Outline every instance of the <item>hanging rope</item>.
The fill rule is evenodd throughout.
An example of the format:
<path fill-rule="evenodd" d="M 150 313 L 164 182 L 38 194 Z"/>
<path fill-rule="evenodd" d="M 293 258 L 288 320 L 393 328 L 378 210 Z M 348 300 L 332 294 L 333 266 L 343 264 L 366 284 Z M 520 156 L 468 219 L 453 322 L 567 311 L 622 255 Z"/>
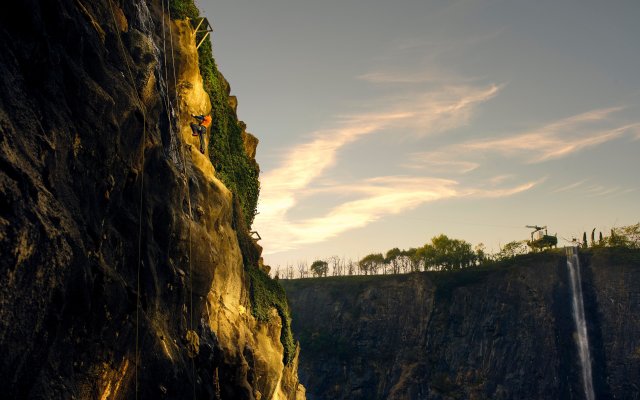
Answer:
<path fill-rule="evenodd" d="M 177 155 L 175 151 L 175 147 L 177 139 L 177 137 L 174 137 L 174 131 L 172 122 L 171 117 L 171 110 L 172 112 L 170 97 L 169 99 L 168 74 L 166 51 L 165 17 L 165 5 L 164 0 L 161 1 L 162 9 L 162 16 L 161 20 L 162 28 L 162 35 L 163 57 L 164 79 L 166 90 L 166 95 L 164 98 L 165 108 L 167 111 L 167 120 L 170 137 L 170 152 L 173 158 L 175 163 L 178 164 Z"/>
<path fill-rule="evenodd" d="M 170 51 L 171 51 L 172 70 L 174 85 L 175 95 L 179 126 L 181 126 L 180 115 L 181 117 L 181 107 L 178 89 L 178 82 L 176 74 L 175 59 L 173 43 L 172 26 L 169 22 Z M 189 224 L 189 259 L 190 281 L 190 328 L 192 331 L 193 317 L 193 300 L 192 277 L 192 271 L 191 258 L 192 256 L 191 224 Z M 190 188 L 188 182 L 188 177 L 186 169 L 186 162 L 183 165 L 183 172 L 186 180 L 187 200 L 189 211 L 189 216 L 191 221 L 193 220 L 192 207 L 190 196 Z M 168 7 L 168 13 L 169 21 L 171 21 L 171 11 Z M 184 149 L 181 145 L 181 152 L 184 159 Z"/>
<path fill-rule="evenodd" d="M 135 398 L 138 399 L 138 385 L 139 381 L 138 377 L 139 361 L 139 320 L 140 298 L 140 282 L 141 260 L 142 234 L 142 209 L 144 197 L 144 177 L 145 157 L 146 135 L 146 114 L 144 105 L 135 85 L 135 81 L 123 42 L 119 32 L 118 25 L 113 8 L 112 0 L 108 0 L 115 30 L 121 50 L 123 54 L 128 72 L 131 85 L 135 92 L 143 118 L 143 133 L 141 151 L 141 158 L 142 162 L 140 192 L 139 215 L 138 240 L 138 255 L 136 285 L 136 324 L 135 347 Z"/>
<path fill-rule="evenodd" d="M 193 279 L 192 256 L 192 236 L 191 227 L 193 220 L 192 206 L 190 196 L 189 178 L 186 169 L 186 159 L 184 153 L 184 147 L 180 146 L 183 163 L 183 172 L 186 184 L 187 200 L 189 211 L 188 238 L 188 251 L 189 273 L 189 333 L 195 333 L 193 329 Z M 176 74 L 175 59 L 173 42 L 171 10 L 168 2 L 167 7 L 168 13 L 170 45 L 172 68 L 172 73 L 174 82 L 175 98 L 177 110 L 178 128 L 181 133 L 181 106 L 178 89 L 178 82 Z M 192 369 L 193 398 L 196 399 L 196 386 L 195 363 L 194 358 L 191 359 Z M 163 4 L 163 21 L 164 19 L 164 0 L 162 0 Z"/>

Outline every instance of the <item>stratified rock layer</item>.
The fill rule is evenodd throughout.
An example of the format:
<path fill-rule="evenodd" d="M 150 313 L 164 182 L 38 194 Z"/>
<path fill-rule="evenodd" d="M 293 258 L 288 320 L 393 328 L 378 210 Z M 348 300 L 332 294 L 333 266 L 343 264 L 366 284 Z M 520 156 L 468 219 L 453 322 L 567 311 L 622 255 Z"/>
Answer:
<path fill-rule="evenodd" d="M 269 323 L 259 323 L 250 313 L 247 281 L 235 229 L 232 194 L 217 178 L 208 157 L 200 153 L 188 127 L 189 113 L 208 113 L 211 105 L 202 87 L 195 46 L 188 22 L 171 22 L 163 15 L 160 1 L 25 0 L 0 13 L 0 262 L 0 388 L 3 398 L 59 399 L 64 398 L 129 399 L 195 398 L 220 399 L 300 399 L 305 394 L 297 382 L 296 361 L 285 367 L 280 336 L 281 321 L 276 313 Z M 174 81 L 170 52 L 175 54 L 177 85 Z"/>
<path fill-rule="evenodd" d="M 489 269 L 474 269 L 450 273 L 421 273 L 391 276 L 332 278 L 283 281 L 293 313 L 293 327 L 301 342 L 300 375 L 310 399 L 584 399 L 584 394 L 574 337 L 570 288 L 565 258 L 561 255 L 543 254 L 519 258 L 512 263 Z M 640 276 L 640 254 L 636 251 L 602 249 L 582 256 L 583 288 L 593 364 L 593 375 L 597 398 L 640 398 Z"/>

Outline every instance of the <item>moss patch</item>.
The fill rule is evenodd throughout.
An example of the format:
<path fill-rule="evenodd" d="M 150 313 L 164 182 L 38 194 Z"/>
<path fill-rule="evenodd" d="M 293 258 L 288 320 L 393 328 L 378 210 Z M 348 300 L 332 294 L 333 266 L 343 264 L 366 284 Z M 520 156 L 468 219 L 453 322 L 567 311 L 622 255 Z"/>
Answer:
<path fill-rule="evenodd" d="M 169 5 L 171 16 L 174 19 L 196 18 L 199 14 L 199 11 L 192 0 L 170 0 Z"/>
<path fill-rule="evenodd" d="M 275 280 L 270 278 L 267 274 L 254 267 L 249 267 L 246 270 L 250 280 L 250 296 L 252 313 L 259 321 L 268 322 L 270 318 L 272 308 L 276 309 L 282 321 L 283 327 L 282 327 L 280 340 L 284 347 L 284 364 L 287 365 L 294 359 L 296 346 L 293 338 L 289 308 L 284 290 L 280 284 Z"/>

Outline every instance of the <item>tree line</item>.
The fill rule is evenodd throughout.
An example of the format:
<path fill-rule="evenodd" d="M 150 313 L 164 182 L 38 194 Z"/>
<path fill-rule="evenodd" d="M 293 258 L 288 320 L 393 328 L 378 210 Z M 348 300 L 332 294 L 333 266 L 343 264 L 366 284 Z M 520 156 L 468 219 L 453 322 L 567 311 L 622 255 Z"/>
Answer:
<path fill-rule="evenodd" d="M 284 268 L 278 267 L 275 271 L 275 278 L 289 279 L 315 277 L 361 275 L 396 274 L 423 271 L 451 271 L 480 266 L 490 262 L 506 260 L 531 252 L 527 240 L 512 241 L 502 246 L 498 252 L 491 254 L 487 253 L 485 246 L 481 243 L 473 247 L 471 243 L 458 239 L 450 238 L 444 234 L 439 234 L 421 247 L 405 249 L 393 248 L 384 253 L 373 253 L 365 256 L 359 260 L 355 260 L 332 256 L 326 259 L 315 260 L 310 265 L 305 261 L 299 262 L 295 265 L 288 265 Z M 587 242 L 587 233 L 583 232 L 583 240 L 572 239 L 574 244 L 583 247 L 617 247 L 640 248 L 640 223 L 611 229 L 610 235 L 605 237 L 600 233 L 596 241 L 595 228 L 591 233 L 591 242 Z"/>

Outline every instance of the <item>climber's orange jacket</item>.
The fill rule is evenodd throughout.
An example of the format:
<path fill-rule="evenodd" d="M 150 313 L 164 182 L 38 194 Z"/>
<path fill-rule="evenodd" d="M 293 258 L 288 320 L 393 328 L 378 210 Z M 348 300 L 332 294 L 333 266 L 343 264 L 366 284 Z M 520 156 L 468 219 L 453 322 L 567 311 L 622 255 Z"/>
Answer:
<path fill-rule="evenodd" d="M 211 124 L 212 123 L 212 119 L 210 115 L 206 115 L 203 120 L 201 124 L 202 125 L 208 128 Z"/>

